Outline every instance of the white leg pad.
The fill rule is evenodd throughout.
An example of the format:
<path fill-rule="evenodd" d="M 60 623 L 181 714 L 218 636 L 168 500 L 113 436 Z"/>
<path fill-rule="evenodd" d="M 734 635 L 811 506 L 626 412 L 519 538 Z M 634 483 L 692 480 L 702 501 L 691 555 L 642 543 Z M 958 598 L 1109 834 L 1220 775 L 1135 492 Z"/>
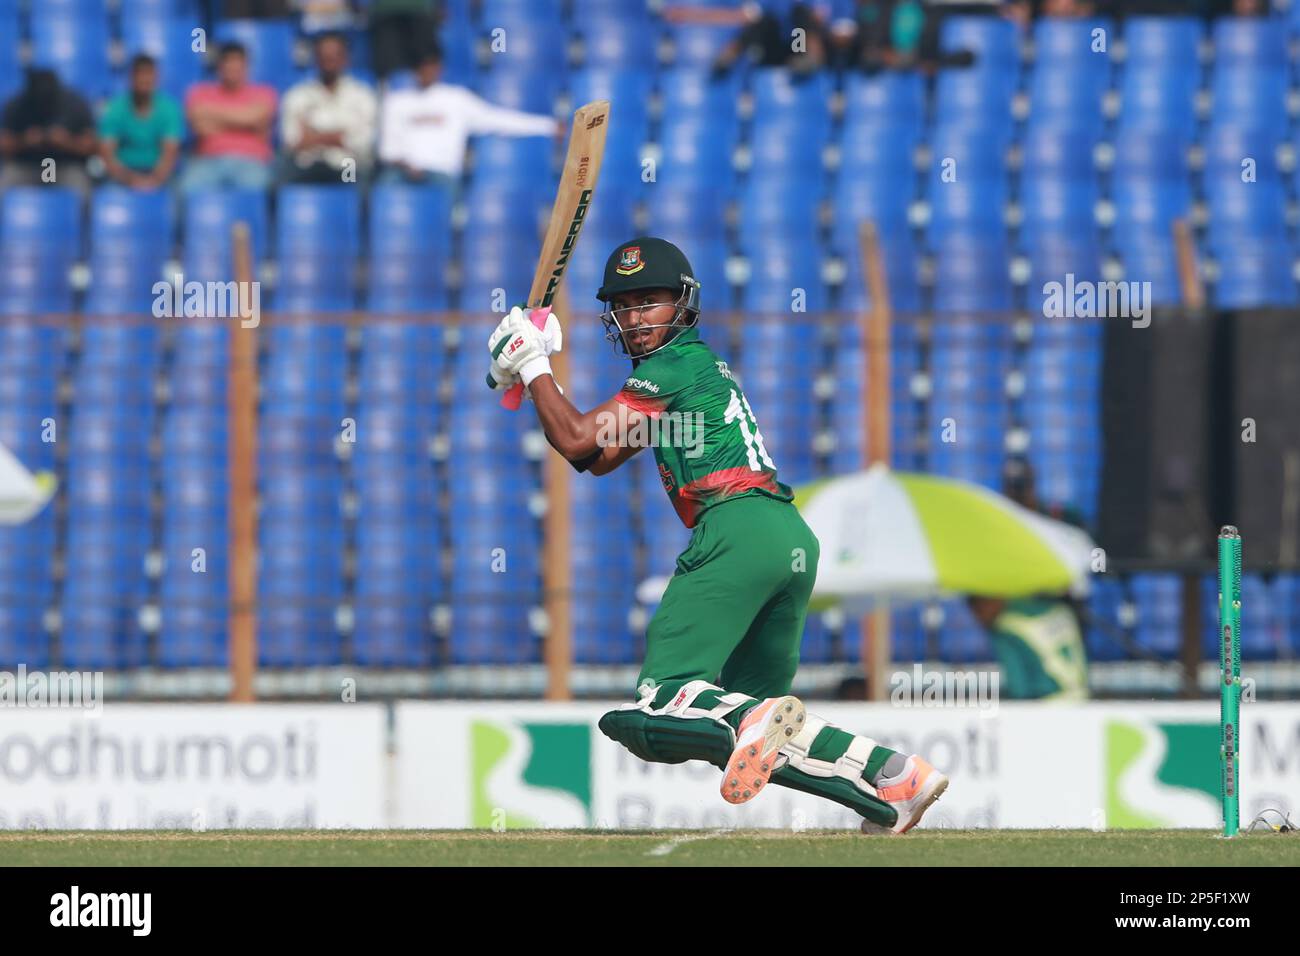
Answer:
<path fill-rule="evenodd" d="M 876 796 L 876 791 L 862 776 L 869 756 L 876 745 L 874 740 L 861 736 L 854 736 L 845 753 L 834 762 L 811 758 L 809 752 L 818 735 L 828 725 L 825 720 L 809 713 L 803 729 L 780 749 L 779 755 L 784 756 L 791 767 L 811 776 L 826 778 L 838 776 L 851 781 L 864 792 L 872 796 Z"/>

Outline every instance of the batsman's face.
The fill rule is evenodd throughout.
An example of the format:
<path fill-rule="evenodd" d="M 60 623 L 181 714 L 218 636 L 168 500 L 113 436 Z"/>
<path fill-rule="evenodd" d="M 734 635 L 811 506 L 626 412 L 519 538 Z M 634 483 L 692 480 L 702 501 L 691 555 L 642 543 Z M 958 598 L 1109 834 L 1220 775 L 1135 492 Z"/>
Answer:
<path fill-rule="evenodd" d="M 669 289 L 651 289 L 624 293 L 613 297 L 612 302 L 615 317 L 630 356 L 635 357 L 655 350 L 665 343 L 673 331 L 672 327 L 676 311 L 676 293 Z"/>

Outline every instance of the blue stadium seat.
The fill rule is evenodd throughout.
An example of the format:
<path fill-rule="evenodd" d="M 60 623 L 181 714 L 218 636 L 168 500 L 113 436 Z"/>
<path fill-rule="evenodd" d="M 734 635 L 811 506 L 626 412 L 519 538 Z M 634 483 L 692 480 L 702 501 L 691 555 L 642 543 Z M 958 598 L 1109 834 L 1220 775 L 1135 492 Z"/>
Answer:
<path fill-rule="evenodd" d="M 875 223 L 883 239 L 891 242 L 910 238 L 909 210 L 916 197 L 900 186 L 906 184 L 887 175 L 840 175 L 831 194 L 831 206 L 834 214 L 833 231 L 837 238 L 844 238 L 856 245 L 856 235 L 860 223 L 868 219 Z"/>
<path fill-rule="evenodd" d="M 606 9 L 602 14 L 589 17 L 574 16 L 576 31 L 582 38 L 582 62 L 587 66 L 625 67 L 632 63 L 648 74 L 648 67 L 655 62 L 657 36 L 644 17 L 637 17 L 637 6 L 615 10 Z"/>
<path fill-rule="evenodd" d="M 827 122 L 831 89 L 829 78 L 826 73 L 815 73 L 808 76 L 798 76 L 784 68 L 770 68 L 756 71 L 751 83 L 754 121 L 759 125 L 780 120 L 792 121 L 813 128 Z"/>
<path fill-rule="evenodd" d="M 780 229 L 799 233 L 800 238 L 806 229 L 815 225 L 815 211 L 823 199 L 825 187 L 824 177 L 808 171 L 807 175 L 784 179 L 751 177 L 741 190 L 739 197 L 739 216 L 741 229 Z"/>
<path fill-rule="evenodd" d="M 1211 83 L 1212 106 L 1211 125 L 1225 124 L 1281 131 L 1287 124 L 1287 100 L 1289 81 L 1285 68 L 1235 67 L 1220 66 L 1213 71 Z"/>
<path fill-rule="evenodd" d="M 1246 231 L 1224 230 L 1210 232 L 1209 247 L 1218 267 L 1218 277 L 1214 287 L 1214 300 L 1221 309 L 1242 309 L 1271 306 L 1294 306 L 1299 298 L 1294 272 L 1296 249 L 1284 237 L 1270 238 L 1246 227 Z"/>
<path fill-rule="evenodd" d="M 873 74 L 849 73 L 845 79 L 844 119 L 845 125 L 858 125 L 895 130 L 911 130 L 918 133 L 925 117 L 926 104 L 924 80 L 919 73 L 899 71 L 883 71 Z"/>
<path fill-rule="evenodd" d="M 751 267 L 751 278 L 744 288 L 744 308 L 751 311 L 789 314 L 795 307 L 802 306 L 802 311 L 817 312 L 827 307 L 827 293 L 820 275 L 820 252 L 812 240 L 789 242 L 775 235 L 752 241 L 744 250 Z M 754 227 L 757 234 L 762 232 L 762 226 Z"/>
<path fill-rule="evenodd" d="M 78 0 L 74 3 L 55 2 L 35 4 L 31 19 L 32 65 L 54 69 L 64 83 L 93 101 L 108 94 L 111 76 L 108 57 L 110 36 L 107 12 L 101 0 Z"/>
<path fill-rule="evenodd" d="M 1037 178 L 1021 182 L 1020 200 L 1022 214 L 1021 232 L 1028 244 L 1032 244 L 1035 238 L 1047 234 L 1054 234 L 1065 238 L 1074 237 L 1081 241 L 1093 241 L 1097 232 L 1094 212 L 1098 197 L 1095 183 L 1087 180 L 1072 182 L 1068 180 Z"/>
<path fill-rule="evenodd" d="M 1134 574 L 1130 581 L 1130 592 L 1137 614 L 1134 638 L 1140 646 L 1164 659 L 1176 659 L 1181 647 L 1180 631 L 1182 615 L 1181 600 L 1181 583 L 1178 575 L 1165 573 Z"/>
<path fill-rule="evenodd" d="M 1066 283 L 1069 275 L 1078 283 L 1100 281 L 1102 277 L 1102 254 L 1100 244 L 1084 230 L 1070 231 L 1067 222 L 1041 227 L 1035 232 L 1022 233 L 1023 248 L 1029 260 L 1029 276 L 1027 286 L 1027 307 L 1034 313 L 1040 313 L 1045 304 L 1046 294 L 1043 289 L 1047 283 Z"/>
<path fill-rule="evenodd" d="M 495 0 L 484 0 L 481 6 L 479 21 L 485 26 L 493 26 L 507 23 L 512 20 L 519 20 L 531 27 L 533 21 L 546 21 L 555 22 L 563 19 L 562 0 Z"/>
<path fill-rule="evenodd" d="M 668 24 L 666 32 L 671 44 L 673 65 L 678 67 L 707 68 L 713 64 L 736 33 L 735 27 L 689 24 Z"/>
<path fill-rule="evenodd" d="M 215 190 L 189 194 L 185 201 L 183 239 L 183 259 L 186 279 L 202 281 L 229 281 L 233 268 L 231 229 L 236 222 L 245 222 L 249 224 L 254 262 L 258 261 L 268 253 L 268 237 L 267 196 L 257 191 Z M 191 266 L 204 265 L 205 269 L 197 270 Z"/>
<path fill-rule="evenodd" d="M 563 77 L 555 69 L 553 65 L 545 67 L 512 68 L 503 64 L 479 78 L 476 91 L 489 102 L 498 106 L 538 114 L 553 114 L 556 99 L 563 87 Z"/>
<path fill-rule="evenodd" d="M 525 227 L 519 223 L 511 233 L 501 233 L 496 228 L 468 229 L 463 237 L 461 263 L 463 273 L 459 305 L 461 309 L 483 312 L 499 306 L 506 308 L 526 300 L 532 269 L 537 260 L 539 241 L 524 231 Z M 505 300 L 498 301 L 503 291 Z"/>
<path fill-rule="evenodd" d="M 81 248 L 81 197 L 72 189 L 41 187 L 15 187 L 6 191 L 0 199 L 0 242 L 11 250 L 20 247 L 56 251 L 70 258 L 79 255 Z"/>
<path fill-rule="evenodd" d="M 736 107 L 739 85 L 734 73 L 716 78 L 709 70 L 695 66 L 677 66 L 663 71 L 657 76 L 662 105 L 662 124 L 667 128 L 684 122 L 707 126 L 716 131 L 723 142 L 729 142 L 734 136 L 738 120 Z"/>
<path fill-rule="evenodd" d="M 707 122 L 691 117 L 670 122 L 666 120 L 658 138 L 662 153 L 656 167 L 656 181 L 661 187 L 670 185 L 695 188 L 697 192 L 710 192 L 724 197 L 734 176 L 732 169 L 732 157 L 735 147 L 735 140 L 729 136 L 727 128 L 715 129 Z"/>
<path fill-rule="evenodd" d="M 752 154 L 751 181 L 763 186 L 763 179 L 775 181 L 770 184 L 788 188 L 797 188 L 799 184 L 790 180 L 820 178 L 823 174 L 823 149 L 825 142 L 824 131 L 811 129 L 798 124 L 791 126 L 778 121 L 755 126 L 749 143 Z"/>
<path fill-rule="evenodd" d="M 6 586 L 0 596 L 0 666 L 11 670 L 20 662 L 32 669 L 49 666 L 51 662 L 51 643 L 44 632 L 43 615 L 52 602 L 54 587 L 52 569 L 56 538 L 53 510 L 48 508 L 43 513 L 24 525 L 0 528 L 0 574 L 4 575 Z"/>
<path fill-rule="evenodd" d="M 101 244 L 107 247 L 103 250 L 119 253 L 126 247 L 134 251 L 154 253 L 164 256 L 171 251 L 175 223 L 173 198 L 167 191 L 159 190 L 146 192 L 107 184 L 92 193 L 90 211 L 90 242 L 93 251 L 100 251 Z"/>
<path fill-rule="evenodd" d="M 1028 79 L 1030 127 L 1052 126 L 1099 131 L 1104 121 L 1101 111 L 1102 99 L 1110 83 L 1109 39 L 1113 32 L 1113 24 L 1103 20 L 1046 17 L 1037 21 L 1034 26 L 1035 62 Z M 1094 52 L 1094 30 L 1101 30 L 1108 43 L 1103 51 Z"/>
<path fill-rule="evenodd" d="M 356 308 L 355 260 L 350 257 L 342 260 L 336 255 L 325 252 L 310 253 L 294 253 L 280 260 L 274 300 L 276 311 L 287 314 L 308 314 L 316 312 L 345 312 Z"/>
<path fill-rule="evenodd" d="M 1166 132 L 1183 137 L 1197 122 L 1195 98 L 1199 83 L 1199 76 L 1193 71 L 1171 71 L 1163 64 L 1148 64 L 1144 61 L 1140 64 L 1131 61 L 1123 73 L 1120 88 L 1119 126 L 1124 132 L 1135 129 Z"/>
<path fill-rule="evenodd" d="M 0 102 L 6 102 L 23 86 L 23 75 L 20 54 L 21 44 L 20 23 L 17 4 L 12 0 L 6 3 L 0 3 Z"/>
<path fill-rule="evenodd" d="M 944 52 L 971 51 L 975 56 L 975 68 L 979 70 L 1018 70 L 1020 61 L 1020 39 L 1019 28 L 1011 21 L 995 17 L 973 16 L 953 16 L 944 20 L 941 26 L 940 45 Z"/>
<path fill-rule="evenodd" d="M 891 306 L 898 313 L 912 313 L 920 310 L 922 297 L 919 279 L 919 251 L 909 235 L 883 236 L 881 245 Z M 836 231 L 834 238 L 835 246 L 847 268 L 844 281 L 839 291 L 838 307 L 856 311 L 868 308 L 871 301 L 865 278 L 859 240 L 852 222 L 844 229 Z"/>
<path fill-rule="evenodd" d="M 418 312 L 445 309 L 449 303 L 444 271 L 449 256 L 452 232 L 450 220 L 451 200 L 443 189 L 398 185 L 376 186 L 371 193 L 368 229 L 370 254 L 367 308 L 384 313 Z"/>
<path fill-rule="evenodd" d="M 995 17 L 953 16 L 943 21 L 940 37 L 941 48 L 946 52 L 971 51 L 976 60 L 971 67 L 943 69 L 939 75 L 935 97 L 936 121 L 939 125 L 962 124 L 1007 129 L 1012 122 L 1011 101 L 1019 81 L 1020 65 L 1018 28 L 1010 21 Z"/>
<path fill-rule="evenodd" d="M 342 257 L 354 256 L 360 247 L 360 197 L 357 190 L 343 186 L 285 185 L 278 190 L 276 223 L 277 249 L 280 255 L 330 252 Z"/>
<path fill-rule="evenodd" d="M 1126 19 L 1123 37 L 1126 50 L 1125 65 L 1127 69 L 1135 66 L 1161 68 L 1169 72 L 1191 73 L 1198 69 L 1198 46 L 1205 34 L 1204 22 L 1194 17 L 1160 16 L 1138 16 Z"/>
<path fill-rule="evenodd" d="M 1242 66 L 1260 69 L 1285 69 L 1287 62 L 1286 31 L 1279 19 L 1268 17 L 1220 17 L 1214 21 L 1212 32 L 1215 62 L 1218 68 Z"/>
<path fill-rule="evenodd" d="M 445 251 L 451 246 L 451 201 L 446 191 L 439 188 L 402 185 L 379 185 L 371 191 L 369 213 L 369 246 L 372 256 L 391 256 L 408 250 L 414 253 Z"/>
<path fill-rule="evenodd" d="M 443 54 L 444 79 L 448 82 L 466 85 L 473 88 L 478 78 L 478 66 L 477 62 L 479 31 L 467 16 L 455 16 L 450 14 L 440 24 L 437 35 Z M 400 79 L 413 86 L 413 78 L 409 71 L 402 70 L 390 75 L 388 79 L 389 85 Z"/>
<path fill-rule="evenodd" d="M 841 131 L 839 143 L 841 153 L 839 171 L 841 180 L 872 176 L 906 179 L 915 175 L 915 152 L 920 142 L 920 128 L 877 125 L 873 120 L 860 118 L 847 121 Z"/>
<path fill-rule="evenodd" d="M 939 312 L 968 313 L 1009 310 L 1012 305 L 1011 287 L 1008 272 L 1008 252 L 1005 245 L 994 236 L 990 235 L 971 237 L 955 235 L 941 239 L 933 243 L 936 272 L 934 295 L 934 309 Z"/>

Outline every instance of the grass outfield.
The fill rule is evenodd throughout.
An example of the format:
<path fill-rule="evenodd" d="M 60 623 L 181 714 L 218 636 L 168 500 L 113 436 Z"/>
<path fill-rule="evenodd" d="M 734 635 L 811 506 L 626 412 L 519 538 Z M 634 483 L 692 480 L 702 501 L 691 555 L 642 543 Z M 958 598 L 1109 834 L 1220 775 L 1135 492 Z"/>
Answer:
<path fill-rule="evenodd" d="M 888 866 L 1294 866 L 1300 863 L 1300 835 L 1253 834 L 1228 842 L 1208 831 L 952 830 L 916 831 L 902 838 L 827 831 L 788 832 L 751 830 L 717 831 L 511 831 L 382 831 L 244 831 L 197 834 L 186 831 L 57 831 L 0 833 L 0 864 L 11 866 L 510 866 L 727 866 L 731 865 Z"/>

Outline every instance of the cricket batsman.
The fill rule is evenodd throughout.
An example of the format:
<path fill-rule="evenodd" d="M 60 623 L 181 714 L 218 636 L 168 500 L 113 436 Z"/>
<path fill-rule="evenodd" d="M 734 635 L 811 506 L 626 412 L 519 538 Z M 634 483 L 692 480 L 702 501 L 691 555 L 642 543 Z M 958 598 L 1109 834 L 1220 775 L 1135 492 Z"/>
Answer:
<path fill-rule="evenodd" d="M 700 286 L 683 251 L 661 238 L 639 237 L 617 247 L 608 258 L 597 297 L 606 306 L 601 318 L 611 344 L 631 358 L 632 371 L 614 397 L 584 413 L 565 397 L 553 378 L 548 356 L 560 339 L 557 320 L 538 330 L 523 309 L 515 308 L 489 337 L 493 377 L 502 388 L 523 381 L 548 440 L 577 470 L 605 476 L 643 449 L 647 434 L 659 434 L 653 445 L 661 481 L 679 518 L 693 533 L 646 633 L 646 653 L 633 702 L 603 715 L 599 729 L 643 760 L 670 763 L 701 759 L 721 768 L 720 795 L 733 805 L 747 802 L 772 783 L 826 798 L 860 813 L 864 832 L 906 833 L 948 786 L 948 779 L 919 756 L 896 753 L 867 737 L 840 729 L 811 713 L 789 692 L 796 671 L 805 617 L 816 574 L 820 545 L 792 502 L 738 381 L 699 334 Z M 685 423 L 671 443 L 646 420 L 666 418 Z"/>

